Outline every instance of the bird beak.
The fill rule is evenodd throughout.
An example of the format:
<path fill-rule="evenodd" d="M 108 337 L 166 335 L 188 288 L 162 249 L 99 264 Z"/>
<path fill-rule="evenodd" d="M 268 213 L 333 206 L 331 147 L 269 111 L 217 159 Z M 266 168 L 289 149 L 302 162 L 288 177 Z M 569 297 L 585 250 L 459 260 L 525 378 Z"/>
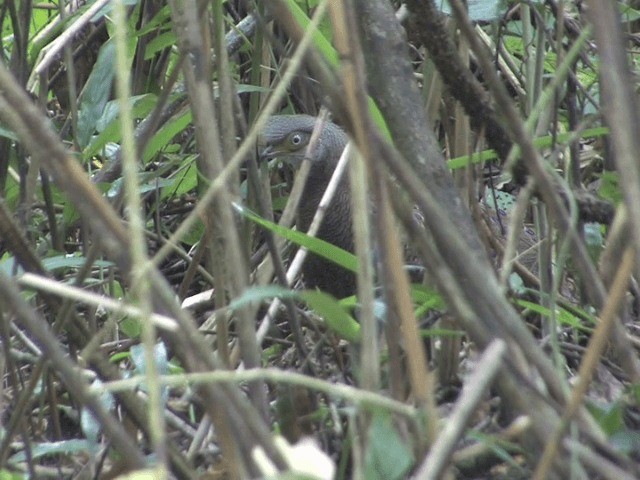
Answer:
<path fill-rule="evenodd" d="M 277 157 L 279 153 L 272 145 L 268 145 L 260 151 L 259 156 L 259 161 L 267 161 L 272 160 L 272 159 Z"/>

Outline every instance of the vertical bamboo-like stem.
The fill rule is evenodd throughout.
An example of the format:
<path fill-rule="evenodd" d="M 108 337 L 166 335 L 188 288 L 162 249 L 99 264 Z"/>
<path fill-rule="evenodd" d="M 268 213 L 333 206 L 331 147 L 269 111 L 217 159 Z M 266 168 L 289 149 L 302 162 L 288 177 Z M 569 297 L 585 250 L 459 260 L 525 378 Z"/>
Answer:
<path fill-rule="evenodd" d="M 138 164 L 136 160 L 136 150 L 134 136 L 134 124 L 130 106 L 131 89 L 130 60 L 127 54 L 127 26 L 125 5 L 119 0 L 114 4 L 115 43 L 116 47 L 116 85 L 120 110 L 120 120 L 122 135 L 122 152 L 124 183 L 131 240 L 130 244 L 132 264 L 131 273 L 132 285 L 130 290 L 140 305 L 145 365 L 145 373 L 147 380 L 147 390 L 149 397 L 149 415 L 151 442 L 157 461 L 154 472 L 160 480 L 168 477 L 163 398 L 158 378 L 158 368 L 156 362 L 156 332 L 154 323 L 149 320 L 152 312 L 151 287 L 146 277 L 146 269 L 149 261 L 145 242 L 145 220 L 138 185 Z"/>
<path fill-rule="evenodd" d="M 197 139 L 201 152 L 203 173 L 207 179 L 214 179 L 223 170 L 224 166 L 218 124 L 214 114 L 214 105 L 211 81 L 211 68 L 209 51 L 204 47 L 208 44 L 201 27 L 201 16 L 195 3 L 184 3 L 172 1 L 171 5 L 181 48 L 190 54 L 185 58 L 183 71 L 191 102 Z M 231 206 L 231 196 L 227 183 L 218 192 L 209 219 L 215 223 L 215 229 L 221 237 L 224 245 L 224 272 L 229 281 L 226 287 L 231 298 L 239 297 L 247 286 L 248 278 L 246 262 L 240 247 L 240 241 Z M 260 367 L 260 355 L 255 334 L 255 322 L 251 314 L 253 307 L 243 307 L 238 310 L 237 315 L 238 336 L 242 358 L 247 368 Z M 263 382 L 256 382 L 250 386 L 252 402 L 266 418 L 266 399 Z"/>
<path fill-rule="evenodd" d="M 372 179 L 371 183 L 377 208 L 376 225 L 377 238 L 380 250 L 386 300 L 389 304 L 389 321 L 398 320 L 407 356 L 410 384 L 417 401 L 427 416 L 427 443 L 431 443 L 435 437 L 437 418 L 433 393 L 433 380 L 427 368 L 426 354 L 419 335 L 409 292 L 409 281 L 403 267 L 402 248 L 391 210 L 387 180 L 374 158 L 373 145 L 370 141 L 371 131 L 375 128 L 370 115 L 367 101 L 364 62 L 360 41 L 356 33 L 358 31 L 354 3 L 347 0 L 331 4 L 331 16 L 334 27 L 334 36 L 338 52 L 343 60 L 341 64 L 341 75 L 347 103 L 347 110 L 352 120 L 356 143 L 366 162 Z"/>

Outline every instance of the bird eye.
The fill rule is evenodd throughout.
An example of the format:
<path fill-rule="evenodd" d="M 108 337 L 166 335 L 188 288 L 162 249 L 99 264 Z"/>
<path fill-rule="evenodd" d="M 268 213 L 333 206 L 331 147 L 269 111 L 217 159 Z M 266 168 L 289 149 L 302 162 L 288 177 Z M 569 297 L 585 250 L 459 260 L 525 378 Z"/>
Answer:
<path fill-rule="evenodd" d="M 302 137 L 301 135 L 296 133 L 297 134 L 293 134 L 290 138 L 290 141 L 293 146 L 297 146 L 301 144 L 302 142 Z"/>

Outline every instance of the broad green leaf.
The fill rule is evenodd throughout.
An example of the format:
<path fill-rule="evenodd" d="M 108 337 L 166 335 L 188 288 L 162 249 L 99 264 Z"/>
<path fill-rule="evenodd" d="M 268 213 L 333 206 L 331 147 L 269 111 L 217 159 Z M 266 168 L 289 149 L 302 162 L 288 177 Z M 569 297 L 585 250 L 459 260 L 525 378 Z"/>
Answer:
<path fill-rule="evenodd" d="M 119 328 L 124 334 L 127 338 L 132 339 L 138 339 L 140 336 L 142 331 L 142 327 L 139 319 L 131 317 L 124 317 L 119 323 Z"/>
<path fill-rule="evenodd" d="M 275 297 L 283 299 L 284 298 L 292 298 L 294 299 L 299 297 L 299 292 L 276 285 L 267 285 L 263 286 L 247 288 L 240 296 L 232 300 L 229 305 L 230 309 L 234 310 L 253 304 L 258 304 L 264 301 Z"/>
<path fill-rule="evenodd" d="M 289 298 L 303 301 L 314 311 L 325 320 L 328 327 L 340 337 L 351 342 L 357 342 L 360 334 L 360 326 L 348 312 L 346 308 L 332 296 L 323 292 L 310 290 L 300 291 L 291 290 L 275 285 L 249 288 L 239 297 L 230 302 L 229 308 L 237 309 L 248 304 L 255 304 L 271 298 Z"/>
<path fill-rule="evenodd" d="M 629 23 L 634 22 L 640 18 L 640 10 L 632 7 L 633 6 L 626 5 L 622 2 L 616 2 L 621 15 L 621 20 L 625 23 Z"/>
<path fill-rule="evenodd" d="M 173 31 L 168 31 L 156 37 L 148 43 L 145 49 L 144 58 L 146 60 L 153 58 L 157 53 L 162 51 L 168 48 L 177 43 L 177 37 Z"/>
<path fill-rule="evenodd" d="M 622 188 L 621 190 L 619 174 L 616 172 L 606 171 L 601 173 L 601 181 L 598 193 L 601 197 L 618 205 L 622 203 L 623 199 Z"/>
<path fill-rule="evenodd" d="M 417 284 L 413 284 L 411 287 L 411 294 L 413 301 L 420 307 L 416 313 L 419 316 L 429 310 L 439 309 L 443 309 L 445 305 L 444 301 L 439 293 L 425 285 Z"/>
<path fill-rule="evenodd" d="M 169 5 L 164 5 L 153 18 L 140 29 L 136 33 L 136 35 L 141 36 L 145 35 L 157 29 L 161 30 L 172 29 L 171 16 L 171 10 Z"/>
<path fill-rule="evenodd" d="M 196 156 L 190 156 L 182 160 L 182 165 L 175 174 L 170 177 L 171 183 L 162 189 L 161 198 L 163 200 L 169 197 L 177 197 L 194 190 L 197 185 L 197 167 L 194 162 Z"/>
<path fill-rule="evenodd" d="M 611 436 L 624 430 L 625 426 L 624 421 L 624 410 L 620 402 L 614 402 L 607 404 L 597 404 L 590 400 L 587 404 L 587 408 L 607 436 Z"/>
<path fill-rule="evenodd" d="M 304 233 L 293 230 L 280 226 L 261 217 L 250 210 L 238 204 L 234 204 L 237 211 L 246 218 L 296 244 L 305 247 L 310 251 L 343 267 L 344 268 L 353 272 L 357 272 L 358 264 L 357 259 L 354 255 L 327 242 L 317 238 L 310 237 Z"/>
<path fill-rule="evenodd" d="M 316 30 L 313 34 L 313 43 L 318 51 L 332 67 L 337 67 L 339 64 L 339 58 L 337 53 L 331 44 L 331 42 L 324 36 L 320 30 Z M 306 31 L 309 27 L 311 20 L 307 15 L 300 7 L 295 0 L 287 0 L 288 7 L 290 12 L 298 23 Z"/>
<path fill-rule="evenodd" d="M 74 269 L 83 267 L 86 262 L 86 258 L 82 256 L 62 255 L 57 255 L 55 256 L 49 257 L 42 260 L 43 265 L 47 271 L 52 272 L 63 269 Z M 111 261 L 97 260 L 93 262 L 93 266 L 97 268 L 107 268 L 114 265 Z"/>
<path fill-rule="evenodd" d="M 558 308 L 556 311 L 556 318 L 560 323 L 584 332 L 591 332 L 592 328 L 583 324 L 583 319 L 571 312 L 563 308 Z M 519 299 L 514 302 L 521 307 L 526 308 L 546 318 L 550 316 L 551 312 L 549 309 L 533 302 Z"/>
<path fill-rule="evenodd" d="M 522 452 L 522 448 L 518 444 L 497 438 L 475 430 L 470 430 L 467 435 L 469 439 L 474 440 L 485 446 L 488 450 L 492 451 L 495 455 L 515 468 L 522 469 L 521 465 L 513 458 L 512 452 Z"/>
<path fill-rule="evenodd" d="M 107 41 L 100 49 L 96 62 L 84 88 L 78 116 L 78 143 L 83 148 L 87 146 L 99 120 L 103 114 L 106 105 L 109 99 L 115 71 L 115 44 L 111 41 Z"/>
<path fill-rule="evenodd" d="M 191 110 L 186 110 L 179 114 L 174 116 L 168 121 L 152 136 L 145 149 L 143 155 L 143 161 L 145 164 L 157 155 L 158 152 L 171 143 L 174 137 L 185 129 L 192 122 L 192 115 Z"/>
<path fill-rule="evenodd" d="M 204 226 L 202 222 L 198 221 L 189 231 L 188 233 L 183 236 L 181 242 L 187 245 L 192 246 L 194 245 L 202 239 L 204 232 Z"/>
<path fill-rule="evenodd" d="M 121 138 L 120 123 L 118 119 L 119 107 L 117 101 L 111 101 L 104 107 L 104 111 L 98 122 L 95 126 L 99 134 L 91 139 L 91 142 L 83 149 L 83 158 L 85 161 L 96 155 L 110 143 L 119 143 Z M 157 103 L 157 97 L 152 94 L 144 94 L 146 95 L 135 96 L 130 99 L 131 112 L 134 118 L 139 119 L 144 117 L 150 113 Z"/>
<path fill-rule="evenodd" d="M 321 30 L 316 30 L 313 34 L 313 44 L 318 52 L 332 68 L 336 69 L 340 66 L 339 56 L 329 40 L 323 34 Z M 368 105 L 372 118 L 378 127 L 381 133 L 384 134 L 386 139 L 390 140 L 391 136 L 383 117 L 382 114 L 372 98 L 368 96 Z M 287 4 L 291 14 L 298 23 L 305 31 L 308 30 L 311 20 L 295 1 L 297 0 L 287 0 Z"/>
<path fill-rule="evenodd" d="M 317 313 L 323 317 L 328 327 L 342 338 L 350 342 L 358 342 L 360 335 L 360 326 L 340 303 L 332 296 L 326 293 L 319 291 L 306 290 L 301 293 L 301 298 Z"/>
<path fill-rule="evenodd" d="M 406 478 L 406 474 L 415 461 L 409 446 L 405 444 L 396 430 L 391 417 L 385 414 L 375 414 L 368 432 L 368 448 L 365 453 L 365 468 L 364 477 L 368 480 L 398 480 Z"/>
<path fill-rule="evenodd" d="M 160 177 L 154 172 L 143 172 L 138 175 L 138 193 L 143 194 L 151 191 L 155 191 L 173 184 L 173 180 Z M 107 198 L 115 198 L 121 191 L 123 187 L 123 178 L 121 177 L 112 182 L 107 194 Z"/>
<path fill-rule="evenodd" d="M 28 476 L 29 475 L 16 472 L 12 472 L 8 470 L 2 469 L 0 471 L 0 480 L 28 480 Z"/>

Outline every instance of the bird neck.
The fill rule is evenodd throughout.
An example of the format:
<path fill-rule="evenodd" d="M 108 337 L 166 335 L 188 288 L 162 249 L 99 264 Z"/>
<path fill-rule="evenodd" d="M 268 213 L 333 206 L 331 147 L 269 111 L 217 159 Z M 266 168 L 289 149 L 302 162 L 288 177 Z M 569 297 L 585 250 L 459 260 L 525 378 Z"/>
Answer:
<path fill-rule="evenodd" d="M 303 193 L 303 200 L 299 207 L 298 215 L 299 224 L 303 229 L 307 230 L 312 221 L 318 206 L 335 170 L 348 139 L 345 133 L 339 127 L 329 122 L 324 128 L 318 142 L 311 165 Z M 328 217 L 332 217 L 332 209 L 348 215 L 350 211 L 349 183 L 347 176 L 343 175 L 338 185 L 324 222 L 332 222 Z"/>

